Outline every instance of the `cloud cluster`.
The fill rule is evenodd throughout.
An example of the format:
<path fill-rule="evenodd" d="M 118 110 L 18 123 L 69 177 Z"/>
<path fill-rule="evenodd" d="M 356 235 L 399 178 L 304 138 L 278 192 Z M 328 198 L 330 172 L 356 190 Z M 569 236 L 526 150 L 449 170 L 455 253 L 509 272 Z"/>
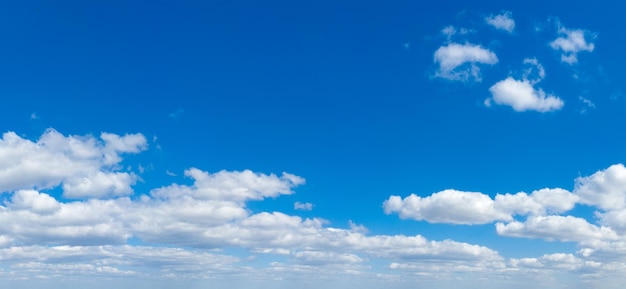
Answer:
<path fill-rule="evenodd" d="M 65 270 L 66 274 L 134 276 L 166 273 L 175 276 L 200 276 L 243 270 L 241 258 L 207 251 L 241 247 L 251 254 L 287 256 L 292 263 L 279 266 L 312 266 L 358 270 L 371 258 L 394 261 L 407 260 L 435 260 L 443 264 L 450 262 L 502 262 L 503 258 L 496 252 L 486 247 L 451 240 L 431 241 L 420 235 L 368 235 L 366 229 L 351 222 L 348 229 L 329 227 L 327 221 L 317 218 L 305 219 L 279 212 L 252 212 L 246 207 L 247 203 L 294 193 L 294 188 L 305 183 L 304 178 L 289 173 L 263 174 L 250 171 L 222 171 L 210 173 L 193 167 L 185 171 L 185 176 L 192 180 L 191 184 L 176 183 L 150 190 L 148 194 L 129 196 L 125 194 L 116 195 L 113 189 L 104 194 L 99 190 L 108 179 L 100 180 L 98 174 L 119 174 L 122 153 L 136 153 L 146 148 L 145 139 L 140 134 L 123 136 L 103 133 L 100 140 L 90 136 L 64 136 L 50 129 L 36 143 L 11 133 L 5 134 L 2 145 L 4 160 L 3 174 L 9 174 L 16 169 L 30 177 L 10 183 L 2 178 L 6 197 L 0 208 L 0 260 L 10 264 L 13 276 L 28 275 L 29 271 L 54 275 L 57 270 Z M 78 200 L 60 201 L 45 190 L 62 187 L 65 196 L 82 197 Z M 95 184 L 78 190 L 66 190 L 77 178 Z M 296 209 L 311 209 L 311 203 L 296 203 Z M 70 167 L 65 170 L 53 170 L 53 165 Z M 53 176 L 41 168 L 53 171 Z M 143 245 L 128 245 L 138 242 Z"/>
<path fill-rule="evenodd" d="M 589 41 L 594 39 L 595 35 L 588 31 L 579 29 L 569 29 L 565 27 L 560 23 L 558 23 L 559 28 L 558 29 L 559 37 L 551 42 L 549 43 L 550 47 L 557 51 L 561 51 L 561 61 L 570 65 L 578 62 L 578 53 L 586 51 L 591 53 L 595 47 L 594 43 Z"/>
<path fill-rule="evenodd" d="M 120 171 L 121 154 L 137 153 L 146 149 L 147 145 L 145 137 L 140 134 L 131 134 L 123 136 L 106 133 L 100 134 L 101 141 L 91 136 L 64 136 L 51 128 L 43 134 L 37 142 L 31 141 L 20 137 L 13 132 L 4 133 L 0 141 L 0 192 L 9 192 L 14 190 L 35 188 L 42 189 L 53 188 L 62 183 L 64 196 L 68 198 L 100 198 L 130 195 L 133 191 L 131 187 L 135 182 L 137 177 L 132 173 Z"/>
<path fill-rule="evenodd" d="M 508 106 L 517 112 L 534 111 L 543 113 L 555 111 L 562 109 L 565 103 L 562 99 L 551 93 L 547 93 L 542 89 L 535 86 L 545 77 L 545 70 L 536 58 L 527 58 L 522 61 L 527 67 L 520 76 L 513 76 L 514 71 L 510 71 L 509 76 L 493 84 L 489 89 L 491 96 L 484 101 L 485 106 L 499 105 Z M 434 52 L 434 61 L 438 68 L 433 76 L 454 81 L 468 82 L 473 81 L 478 82 L 482 81 L 481 66 L 498 64 L 499 60 L 494 51 L 484 48 L 479 44 L 468 43 L 466 39 L 464 45 L 451 39 L 464 37 L 468 31 L 477 32 L 473 29 L 457 30 L 452 24 L 441 30 L 448 42 L 440 47 Z M 550 48 L 561 53 L 561 61 L 572 65 L 577 62 L 579 52 L 592 52 L 595 46 L 593 42 L 595 35 L 589 31 L 577 29 L 568 29 L 558 22 L 557 38 L 549 43 Z M 484 23 L 498 30 L 513 33 L 516 24 L 510 11 L 503 11 L 499 14 L 492 14 L 484 18 Z M 593 104 L 590 100 L 584 99 L 585 105 L 591 108 Z M 583 112 L 587 111 L 586 107 Z"/>
<path fill-rule="evenodd" d="M 622 272 L 626 267 L 619 265 L 626 260 L 626 194 L 626 167 L 622 164 L 616 164 L 587 176 L 576 178 L 574 188 L 571 192 L 559 188 L 538 190 L 528 194 L 522 192 L 514 194 L 496 194 L 494 199 L 483 193 L 446 190 L 424 197 L 412 194 L 404 198 L 397 196 L 390 196 L 382 205 L 387 214 L 397 213 L 400 218 L 426 221 L 433 223 L 463 224 L 468 225 L 494 223 L 497 234 L 506 237 L 541 239 L 550 241 L 575 242 L 579 247 L 576 270 L 589 270 L 595 272 Z M 526 270 L 542 270 L 546 269 L 548 259 L 561 255 L 553 255 L 549 258 L 534 258 L 512 259 L 511 266 Z M 578 204 L 590 206 L 596 209 L 597 225 L 584 218 L 564 214 L 573 209 Z"/>

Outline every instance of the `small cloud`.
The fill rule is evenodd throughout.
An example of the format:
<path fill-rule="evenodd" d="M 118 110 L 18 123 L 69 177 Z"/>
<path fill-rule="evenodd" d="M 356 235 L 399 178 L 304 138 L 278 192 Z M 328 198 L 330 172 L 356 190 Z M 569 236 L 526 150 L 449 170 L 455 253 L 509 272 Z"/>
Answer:
<path fill-rule="evenodd" d="M 439 68 L 434 76 L 444 78 L 451 80 L 460 81 L 466 81 L 473 79 L 476 81 L 481 81 L 480 69 L 477 64 L 487 64 L 492 65 L 498 63 L 498 58 L 494 53 L 487 49 L 482 48 L 480 45 L 452 43 L 446 46 L 442 46 L 434 53 L 434 62 L 438 64 Z"/>
<path fill-rule="evenodd" d="M 536 58 L 527 58 L 523 60 L 523 63 L 529 67 L 524 70 L 523 78 L 525 79 L 529 79 L 531 83 L 535 84 L 539 82 L 545 78 L 545 72 L 544 67 L 540 64 Z"/>
<path fill-rule="evenodd" d="M 306 202 L 308 203 L 295 202 L 294 205 L 294 210 L 310 211 L 312 210 L 314 205 L 311 203 Z"/>
<path fill-rule="evenodd" d="M 547 94 L 541 89 L 536 89 L 533 83 L 526 79 L 521 80 L 517 80 L 511 77 L 509 77 L 504 80 L 498 82 L 489 89 L 492 95 L 492 100 L 497 104 L 510 106 L 516 111 L 520 112 L 525 111 L 532 110 L 540 112 L 548 112 L 561 109 L 564 105 L 563 100 L 551 94 Z M 491 100 L 486 101 L 487 106 L 490 106 Z"/>
<path fill-rule="evenodd" d="M 451 25 L 450 25 L 442 29 L 441 33 L 445 35 L 446 36 L 449 41 L 453 35 L 457 32 L 455 27 Z"/>
<path fill-rule="evenodd" d="M 585 114 L 589 109 L 595 109 L 595 103 L 594 103 L 590 100 L 581 96 L 579 96 L 579 100 L 583 103 L 583 107 L 580 111 L 581 114 Z"/>
<path fill-rule="evenodd" d="M 456 29 L 453 25 L 449 25 L 442 29 L 441 32 L 444 36 L 445 35 L 448 41 L 451 41 L 452 37 L 456 35 L 465 35 L 476 32 L 472 29 L 462 28 Z"/>
<path fill-rule="evenodd" d="M 570 64 L 570 65 L 578 62 L 577 53 L 583 51 L 592 52 L 596 46 L 590 41 L 596 38 L 595 34 L 585 30 L 577 29 L 567 29 L 559 22 L 557 22 L 559 37 L 549 44 L 554 50 L 561 51 L 561 61 Z"/>
<path fill-rule="evenodd" d="M 177 177 L 176 176 L 178 175 L 168 170 L 167 169 L 165 173 L 169 176 Z"/>
<path fill-rule="evenodd" d="M 507 31 L 508 33 L 512 33 L 515 27 L 515 22 L 513 18 L 512 17 L 512 13 L 508 11 L 503 11 L 501 14 L 497 15 L 491 15 L 485 18 L 486 23 L 487 23 L 497 29 Z"/>
<path fill-rule="evenodd" d="M 558 110 L 564 106 L 564 102 L 559 98 L 553 95 L 545 93 L 542 89 L 533 87 L 538 83 L 542 81 L 545 77 L 545 71 L 543 67 L 536 58 L 526 58 L 523 62 L 527 67 L 523 72 L 521 81 L 510 77 L 498 82 L 492 86 L 489 90 L 492 94 L 492 98 L 487 98 L 484 103 L 488 108 L 494 103 L 500 105 L 510 106 L 517 112 L 532 110 L 540 112 L 546 112 Z"/>
<path fill-rule="evenodd" d="M 31 112 L 30 119 L 33 120 L 37 120 L 41 118 L 35 113 L 37 112 L 33 112 L 32 114 Z"/>

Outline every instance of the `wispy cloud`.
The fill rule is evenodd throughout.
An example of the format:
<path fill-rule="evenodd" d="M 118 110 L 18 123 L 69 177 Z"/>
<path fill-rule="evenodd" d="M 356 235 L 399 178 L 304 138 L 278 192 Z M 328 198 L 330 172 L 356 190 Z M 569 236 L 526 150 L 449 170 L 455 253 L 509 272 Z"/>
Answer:
<path fill-rule="evenodd" d="M 500 14 L 487 16 L 485 19 L 486 23 L 499 30 L 501 30 L 505 31 L 509 33 L 512 33 L 515 27 L 515 22 L 510 11 L 504 11 Z"/>
<path fill-rule="evenodd" d="M 559 37 L 548 44 L 554 49 L 561 52 L 561 61 L 570 65 L 578 62 L 578 53 L 582 51 L 591 52 L 595 49 L 595 45 L 592 41 L 597 37 L 592 33 L 586 30 L 578 29 L 568 29 L 559 22 L 557 22 Z"/>
<path fill-rule="evenodd" d="M 314 205 L 311 203 L 306 202 L 308 203 L 295 202 L 294 204 L 294 208 L 295 210 L 310 211 L 313 209 Z"/>

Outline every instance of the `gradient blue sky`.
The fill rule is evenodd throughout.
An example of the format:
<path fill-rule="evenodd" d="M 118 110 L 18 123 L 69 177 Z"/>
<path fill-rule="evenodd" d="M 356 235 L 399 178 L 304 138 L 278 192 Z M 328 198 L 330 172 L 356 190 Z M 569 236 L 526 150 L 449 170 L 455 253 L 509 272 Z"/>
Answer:
<path fill-rule="evenodd" d="M 529 280 L 543 286 L 574 288 L 618 288 L 626 273 L 626 167 L 626 137 L 621 128 L 626 121 L 624 6 L 613 1 L 524 2 L 410 1 L 89 1 L 5 1 L 0 4 L 0 133 L 0 283 L 23 288 L 64 288 L 70 284 L 130 288 L 292 288 L 342 288 L 347 285 L 365 288 L 411 288 L 435 284 L 441 288 L 526 288 Z"/>

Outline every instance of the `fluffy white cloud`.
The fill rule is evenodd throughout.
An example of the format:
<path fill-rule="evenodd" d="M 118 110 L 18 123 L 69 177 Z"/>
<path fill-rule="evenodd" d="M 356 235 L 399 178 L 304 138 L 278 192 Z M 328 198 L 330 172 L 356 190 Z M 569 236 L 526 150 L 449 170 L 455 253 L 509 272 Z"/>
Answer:
<path fill-rule="evenodd" d="M 604 210 L 617 210 L 626 208 L 626 169 L 623 164 L 615 164 L 605 170 L 599 171 L 590 176 L 584 177 L 580 177 L 575 180 L 575 187 L 573 193 L 577 195 L 581 198 L 581 202 L 585 204 L 592 205 Z"/>
<path fill-rule="evenodd" d="M 46 194 L 42 193 L 32 190 L 20 190 L 15 193 L 11 198 L 10 204 L 12 208 L 20 210 L 27 210 L 39 214 L 48 214 L 57 211 L 61 208 L 61 204 L 57 200 Z"/>
<path fill-rule="evenodd" d="M 485 18 L 486 23 L 487 23 L 497 29 L 507 31 L 508 33 L 512 33 L 515 27 L 515 22 L 513 18 L 512 17 L 512 13 L 508 11 L 503 11 L 501 14 L 497 15 L 491 15 Z"/>
<path fill-rule="evenodd" d="M 492 95 L 492 98 L 487 100 L 485 104 L 490 105 L 491 101 L 495 102 L 497 104 L 510 106 L 517 112 L 532 110 L 540 112 L 547 112 L 561 109 L 564 105 L 563 100 L 553 95 L 547 94 L 541 89 L 536 89 L 530 81 L 526 79 L 521 80 L 517 80 L 511 77 L 509 77 L 504 80 L 498 82 L 488 89 Z"/>
<path fill-rule="evenodd" d="M 196 168 L 192 168 L 185 171 L 185 175 L 194 179 L 194 186 L 183 186 L 175 184 L 171 186 L 158 189 L 151 192 L 153 196 L 161 198 L 178 198 L 186 196 L 201 200 L 217 200 L 241 202 L 251 200 L 260 200 L 267 197 L 276 197 L 282 194 L 293 194 L 292 188 L 305 182 L 303 178 L 288 173 L 284 173 L 279 177 L 273 174 L 269 175 L 257 174 L 249 170 L 238 172 L 232 172 L 222 171 L 212 174 L 202 171 Z"/>
<path fill-rule="evenodd" d="M 496 230 L 499 235 L 512 237 L 539 238 L 550 240 L 568 241 L 583 242 L 593 240 L 611 240 L 617 238 L 617 234 L 611 228 L 605 227 L 600 227 L 590 224 L 584 219 L 571 216 L 530 216 L 524 223 L 516 221 L 507 224 L 499 223 L 496 224 Z"/>
<path fill-rule="evenodd" d="M 384 202 L 383 206 L 386 214 L 398 213 L 401 218 L 405 219 L 409 218 L 417 220 L 426 220 L 433 223 L 476 224 L 480 224 L 489 223 L 498 220 L 503 220 L 508 221 L 512 219 L 511 215 L 495 209 L 494 205 L 494 201 L 488 196 L 484 194 L 475 192 L 465 192 L 454 190 L 445 190 L 424 198 L 413 194 L 403 199 L 398 196 L 392 196 Z"/>
<path fill-rule="evenodd" d="M 511 214 L 522 215 L 541 215 L 558 213 L 562 213 L 571 210 L 579 200 L 577 196 L 566 190 L 558 188 L 552 189 L 548 188 L 534 191 L 529 195 L 523 192 L 512 194 L 500 194 L 496 195 L 495 200 L 494 207 L 501 211 Z"/>
<path fill-rule="evenodd" d="M 113 195 L 127 195 L 133 192 L 130 186 L 134 183 L 135 177 L 131 174 L 124 172 L 116 172 L 122 153 L 136 153 L 145 149 L 147 145 L 144 137 L 140 134 L 132 134 L 121 136 L 105 133 L 101 135 L 102 142 L 91 136 L 64 136 L 51 128 L 45 132 L 36 143 L 23 138 L 12 132 L 5 133 L 0 140 L 0 192 L 9 192 L 22 189 L 44 189 L 51 188 L 63 183 L 68 192 L 67 197 L 101 197 Z"/>
<path fill-rule="evenodd" d="M 99 198 L 130 195 L 134 190 L 130 187 L 136 182 L 136 175 L 123 172 L 106 172 L 98 171 L 91 175 L 86 175 L 81 178 L 79 177 L 68 178 L 63 184 L 64 196 L 68 198 L 89 198 L 87 197 Z"/>
<path fill-rule="evenodd" d="M 595 47 L 594 43 L 589 41 L 596 37 L 591 33 L 587 31 L 578 29 L 568 29 L 559 23 L 559 30 L 558 28 L 559 37 L 550 43 L 550 46 L 554 49 L 561 52 L 561 61 L 570 64 L 578 63 L 578 53 L 582 51 L 592 52 Z"/>
<path fill-rule="evenodd" d="M 498 58 L 493 52 L 478 45 L 470 44 L 462 44 L 452 43 L 445 46 L 442 46 L 435 51 L 434 56 L 434 62 L 438 64 L 439 68 L 435 76 L 452 80 L 465 81 L 472 80 L 481 81 L 480 69 L 477 64 L 487 64 L 492 65 L 498 63 Z"/>
<path fill-rule="evenodd" d="M 544 188 L 533 192 L 529 195 L 523 192 L 512 194 L 497 194 L 493 200 L 488 195 L 476 192 L 466 192 L 454 190 L 445 190 L 423 198 L 412 194 L 403 199 L 398 196 L 392 196 L 382 204 L 386 214 L 396 213 L 404 219 L 424 220 L 433 223 L 474 224 L 483 224 L 498 221 L 513 221 L 513 215 L 544 215 L 548 213 L 561 213 L 572 209 L 579 198 L 568 191 L 559 188 L 553 189 Z"/>

